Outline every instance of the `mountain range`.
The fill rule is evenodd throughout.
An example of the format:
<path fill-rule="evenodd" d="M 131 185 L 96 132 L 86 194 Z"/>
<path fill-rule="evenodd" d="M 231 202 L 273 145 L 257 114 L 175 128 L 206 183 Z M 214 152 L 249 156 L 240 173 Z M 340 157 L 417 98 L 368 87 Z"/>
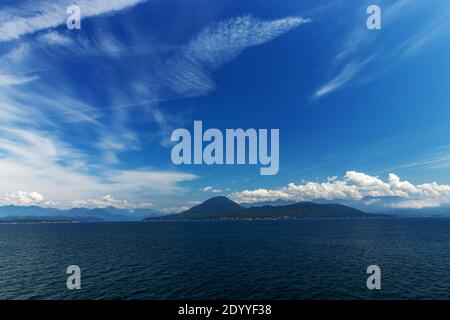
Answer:
<path fill-rule="evenodd" d="M 263 219 L 279 219 L 318 218 L 345 217 L 370 217 L 385 216 L 381 214 L 366 213 L 360 210 L 339 204 L 321 204 L 310 202 L 299 202 L 291 204 L 275 206 L 271 205 L 267 205 L 252 207 L 244 207 L 223 196 L 212 198 L 181 213 L 157 217 L 150 217 L 144 220 L 214 220 Z"/>
<path fill-rule="evenodd" d="M 163 213 L 150 209 L 136 209 L 132 210 L 115 208 L 111 206 L 106 208 L 96 208 L 92 209 L 84 208 L 75 208 L 67 210 L 63 210 L 54 208 L 44 208 L 37 206 L 17 206 L 12 205 L 0 207 L 0 221 L 21 221 L 25 220 L 34 221 L 47 221 L 51 220 L 60 221 L 106 221 L 110 222 L 117 221 L 141 221 L 145 218 L 155 216 L 161 216 Z"/>
<path fill-rule="evenodd" d="M 112 207 L 90 209 L 86 208 L 76 208 L 65 210 L 53 208 L 45 208 L 37 206 L 16 206 L 12 205 L 0 207 L 0 222 L 98 222 L 103 221 L 108 222 L 154 220 L 210 220 L 243 219 L 290 219 L 320 217 L 374 217 L 383 215 L 405 217 L 450 217 L 450 205 L 433 208 L 411 209 L 394 208 L 405 199 L 397 197 L 366 197 L 358 201 L 339 199 L 330 200 L 324 199 L 317 199 L 311 202 L 296 202 L 280 199 L 273 201 L 249 203 L 243 203 L 239 204 L 223 196 L 209 199 L 202 203 L 180 213 L 168 215 L 152 209 L 137 209 L 131 210 Z"/>

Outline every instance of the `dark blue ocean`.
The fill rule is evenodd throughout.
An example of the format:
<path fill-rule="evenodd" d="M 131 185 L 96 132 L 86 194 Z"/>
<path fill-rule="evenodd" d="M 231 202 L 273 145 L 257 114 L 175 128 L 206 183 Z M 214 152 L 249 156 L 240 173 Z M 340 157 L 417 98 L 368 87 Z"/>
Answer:
<path fill-rule="evenodd" d="M 394 219 L 332 219 L 285 221 L 182 222 L 63 224 L 32 224 L 0 225 L 0 299 L 368 299 L 450 299 L 450 219 Z M 366 288 L 366 268 L 374 263 L 381 268 L 382 290 L 372 292 Z M 67 290 L 66 285 L 66 267 L 77 264 L 81 269 L 81 290 Z"/>

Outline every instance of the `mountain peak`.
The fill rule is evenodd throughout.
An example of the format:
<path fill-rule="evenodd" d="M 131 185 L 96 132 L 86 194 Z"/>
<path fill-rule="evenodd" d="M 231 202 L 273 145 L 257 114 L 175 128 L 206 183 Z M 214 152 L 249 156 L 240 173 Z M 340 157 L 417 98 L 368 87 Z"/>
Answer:
<path fill-rule="evenodd" d="M 198 205 L 193 207 L 185 212 L 192 211 L 200 210 L 203 212 L 213 213 L 217 213 L 218 211 L 223 212 L 224 210 L 228 211 L 232 211 L 241 210 L 244 208 L 235 202 L 224 196 L 218 196 L 209 199 Z"/>
<path fill-rule="evenodd" d="M 181 213 L 174 215 L 185 218 L 196 218 L 201 217 L 205 218 L 218 216 L 224 214 L 233 214 L 241 211 L 245 209 L 240 205 L 224 196 L 218 196 L 209 199 L 200 204 L 193 207 Z"/>
<path fill-rule="evenodd" d="M 199 205 L 208 204 L 232 204 L 236 205 L 238 204 L 228 198 L 224 196 L 217 196 L 206 200 L 201 204 Z"/>

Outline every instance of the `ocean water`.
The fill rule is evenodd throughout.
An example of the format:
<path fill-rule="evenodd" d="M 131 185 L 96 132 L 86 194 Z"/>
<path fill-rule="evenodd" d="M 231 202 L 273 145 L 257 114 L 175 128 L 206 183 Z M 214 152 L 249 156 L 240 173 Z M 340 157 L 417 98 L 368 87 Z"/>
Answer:
<path fill-rule="evenodd" d="M 0 225 L 0 299 L 450 299 L 450 219 L 394 219 L 311 219 L 291 221 L 174 222 L 65 224 L 46 224 Z M 380 266 L 382 290 L 371 291 L 366 288 L 366 267 L 373 264 Z M 66 285 L 66 267 L 77 264 L 81 269 L 81 290 L 67 290 Z"/>

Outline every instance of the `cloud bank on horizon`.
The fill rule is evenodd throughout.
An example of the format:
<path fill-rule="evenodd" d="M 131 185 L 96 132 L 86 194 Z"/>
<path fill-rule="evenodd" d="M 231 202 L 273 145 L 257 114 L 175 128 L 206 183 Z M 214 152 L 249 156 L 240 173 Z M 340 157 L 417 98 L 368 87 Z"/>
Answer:
<path fill-rule="evenodd" d="M 250 202 L 273 201 L 278 199 L 298 201 L 310 201 L 319 199 L 334 200 L 338 199 L 343 200 L 361 200 L 367 197 L 398 197 L 402 200 L 390 205 L 394 208 L 416 208 L 437 207 L 441 205 L 450 203 L 450 185 L 446 185 L 434 183 L 427 183 L 415 185 L 407 181 L 402 181 L 395 173 L 390 173 L 386 182 L 378 177 L 355 171 L 348 171 L 342 179 L 335 177 L 330 178 L 325 182 L 309 182 L 301 184 L 290 183 L 285 187 L 274 189 L 263 189 L 245 190 L 230 194 L 231 198 L 239 202 Z"/>

